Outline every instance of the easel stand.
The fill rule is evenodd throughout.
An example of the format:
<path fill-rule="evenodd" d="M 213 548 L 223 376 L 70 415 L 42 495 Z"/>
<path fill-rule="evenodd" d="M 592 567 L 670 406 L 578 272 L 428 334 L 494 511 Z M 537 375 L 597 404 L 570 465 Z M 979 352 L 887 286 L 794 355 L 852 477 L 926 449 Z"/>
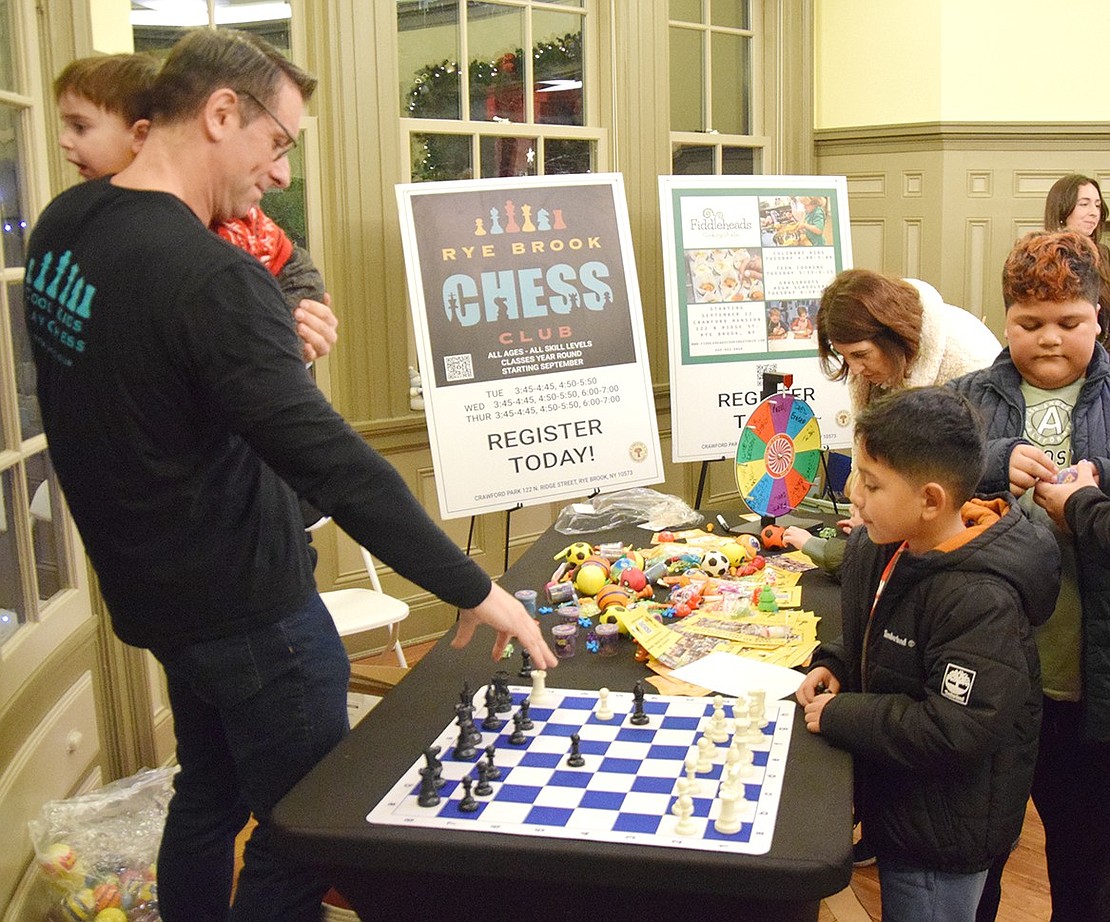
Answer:
<path fill-rule="evenodd" d="M 509 556 L 511 532 L 511 514 L 523 508 L 523 503 L 518 503 L 511 507 L 508 507 L 505 511 L 504 548 L 503 565 L 503 572 L 509 570 Z M 476 520 L 476 516 L 471 515 L 465 554 L 470 557 L 473 546 L 473 538 Z M 600 488 L 596 488 L 586 498 L 591 499 L 597 496 L 601 492 Z"/>

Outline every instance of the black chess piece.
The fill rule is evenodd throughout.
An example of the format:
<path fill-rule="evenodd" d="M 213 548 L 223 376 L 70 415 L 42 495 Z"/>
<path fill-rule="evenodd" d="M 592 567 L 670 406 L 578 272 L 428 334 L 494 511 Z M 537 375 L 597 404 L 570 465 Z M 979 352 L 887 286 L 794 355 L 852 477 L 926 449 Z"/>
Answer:
<path fill-rule="evenodd" d="M 521 678 L 530 678 L 533 667 L 531 657 L 528 651 L 522 648 L 521 652 L 522 660 L 522 664 L 518 674 Z"/>
<path fill-rule="evenodd" d="M 571 747 L 570 753 L 567 759 L 567 765 L 573 767 L 581 767 L 585 765 L 585 760 L 580 751 L 580 737 L 576 732 L 570 735 Z"/>
<path fill-rule="evenodd" d="M 530 698 L 525 698 L 522 702 L 519 709 L 520 719 L 520 728 L 526 731 L 534 728 L 534 723 L 530 717 Z"/>
<path fill-rule="evenodd" d="M 460 812 L 475 812 L 479 807 L 479 803 L 474 797 L 472 793 L 472 779 L 468 776 L 464 776 L 461 781 L 464 791 L 464 796 L 458 803 L 457 807 Z"/>
<path fill-rule="evenodd" d="M 460 734 L 464 733 L 468 734 L 471 744 L 477 747 L 482 741 L 482 736 L 481 732 L 477 727 L 474 721 L 471 713 L 467 713 L 462 723 L 460 723 Z"/>
<path fill-rule="evenodd" d="M 634 684 L 633 695 L 633 712 L 630 718 L 630 723 L 637 725 L 642 725 L 649 722 L 649 718 L 644 709 L 644 699 L 645 695 L 643 683 L 639 680 Z"/>
<path fill-rule="evenodd" d="M 475 794 L 479 796 L 487 796 L 493 793 L 493 789 L 490 783 L 487 766 L 484 761 L 479 761 L 477 765 L 477 771 L 479 776 L 478 783 L 473 789 Z"/>
<path fill-rule="evenodd" d="M 432 807 L 438 805 L 441 799 L 436 789 L 436 776 L 434 768 L 428 766 L 420 769 L 421 779 L 421 786 L 418 798 L 418 805 L 422 807 Z"/>
<path fill-rule="evenodd" d="M 500 669 L 493 677 L 492 682 L 495 688 L 497 695 L 497 700 L 496 713 L 508 713 L 512 708 L 512 694 L 508 686 L 509 678 L 508 673 Z"/>
<path fill-rule="evenodd" d="M 473 698 L 468 681 L 464 681 L 464 685 L 462 690 L 460 693 L 460 704 L 465 707 L 468 706 L 472 706 L 473 702 Z"/>
<path fill-rule="evenodd" d="M 527 741 L 521 722 L 521 716 L 519 711 L 513 715 L 514 730 L 509 738 L 509 742 L 514 745 L 522 745 Z"/>
<path fill-rule="evenodd" d="M 433 746 L 425 749 L 424 754 L 426 761 L 426 767 L 432 771 L 433 775 L 435 790 L 441 788 L 445 783 L 442 777 L 442 762 L 438 757 L 442 747 L 437 746 Z"/>
<path fill-rule="evenodd" d="M 497 716 L 496 709 L 496 694 L 492 685 L 487 685 L 485 697 L 486 709 L 486 714 L 482 724 L 483 729 L 490 731 L 499 729 L 501 722 Z"/>
<path fill-rule="evenodd" d="M 468 761 L 474 759 L 477 752 L 473 741 L 468 730 L 461 726 L 457 740 L 453 753 L 453 758 L 458 761 Z"/>
<path fill-rule="evenodd" d="M 491 743 L 485 748 L 487 767 L 487 777 L 492 781 L 500 780 L 501 775 L 501 769 L 495 765 L 494 759 L 495 755 L 495 744 Z"/>

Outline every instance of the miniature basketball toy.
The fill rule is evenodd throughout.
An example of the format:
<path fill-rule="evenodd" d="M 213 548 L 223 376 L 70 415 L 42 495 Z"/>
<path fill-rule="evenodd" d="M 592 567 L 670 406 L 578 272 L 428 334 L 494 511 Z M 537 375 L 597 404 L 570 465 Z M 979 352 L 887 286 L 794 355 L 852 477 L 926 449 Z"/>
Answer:
<path fill-rule="evenodd" d="M 736 452 L 736 480 L 741 497 L 751 510 L 761 516 L 760 530 L 789 513 L 802 501 L 812 487 L 820 466 L 821 442 L 820 428 L 809 404 L 783 391 L 767 397 L 753 411 L 741 435 Z"/>

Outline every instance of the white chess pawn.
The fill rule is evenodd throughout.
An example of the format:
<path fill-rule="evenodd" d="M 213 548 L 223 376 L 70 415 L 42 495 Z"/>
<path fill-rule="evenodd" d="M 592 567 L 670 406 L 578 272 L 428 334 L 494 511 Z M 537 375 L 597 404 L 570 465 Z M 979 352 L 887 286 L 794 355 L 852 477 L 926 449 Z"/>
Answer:
<path fill-rule="evenodd" d="M 714 710 L 709 727 L 709 735 L 715 743 L 723 743 L 727 741 L 728 737 L 728 733 L 722 697 L 719 695 L 714 697 Z"/>
<path fill-rule="evenodd" d="M 754 772 L 753 766 L 754 760 L 750 747 L 741 739 L 735 739 L 729 753 L 730 761 L 734 752 L 736 757 L 735 764 L 737 765 L 739 777 L 750 777 Z"/>
<path fill-rule="evenodd" d="M 678 792 L 678 797 L 671 809 L 672 814 L 679 816 L 679 805 L 683 797 L 689 798 L 689 783 L 686 778 L 679 778 L 676 784 L 676 788 Z"/>
<path fill-rule="evenodd" d="M 614 717 L 614 713 L 609 704 L 608 700 L 609 692 L 609 688 L 601 687 L 598 693 L 598 705 L 595 714 L 596 718 L 601 721 L 610 721 Z"/>
<path fill-rule="evenodd" d="M 700 792 L 701 788 L 700 782 L 696 778 L 697 770 L 697 760 L 691 757 L 686 760 L 685 765 L 687 788 L 687 793 L 692 795 Z"/>
<path fill-rule="evenodd" d="M 720 813 L 714 823 L 715 830 L 724 835 L 731 835 L 740 831 L 742 824 L 737 811 L 738 792 L 731 790 L 723 789 L 720 794 L 719 800 L 721 807 Z"/>
<path fill-rule="evenodd" d="M 742 757 L 736 745 L 730 746 L 727 752 L 725 762 L 726 768 L 726 772 L 732 772 L 738 770 L 741 762 Z"/>
<path fill-rule="evenodd" d="M 688 836 L 696 834 L 699 826 L 691 820 L 694 810 L 693 799 L 686 794 L 679 797 L 675 805 L 676 815 L 680 818 L 674 830 L 677 835 Z"/>
<path fill-rule="evenodd" d="M 698 739 L 697 773 L 702 774 L 709 772 L 712 767 L 713 762 L 716 755 L 716 748 L 711 739 L 703 735 Z"/>

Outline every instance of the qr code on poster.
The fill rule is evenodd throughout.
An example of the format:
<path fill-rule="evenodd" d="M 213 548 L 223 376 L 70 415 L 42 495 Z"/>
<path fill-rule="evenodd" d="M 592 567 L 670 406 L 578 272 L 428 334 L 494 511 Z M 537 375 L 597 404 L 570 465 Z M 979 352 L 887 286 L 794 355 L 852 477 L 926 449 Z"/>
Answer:
<path fill-rule="evenodd" d="M 465 354 L 447 355 L 443 357 L 445 370 L 445 377 L 448 382 L 470 380 L 474 378 L 472 354 Z"/>

